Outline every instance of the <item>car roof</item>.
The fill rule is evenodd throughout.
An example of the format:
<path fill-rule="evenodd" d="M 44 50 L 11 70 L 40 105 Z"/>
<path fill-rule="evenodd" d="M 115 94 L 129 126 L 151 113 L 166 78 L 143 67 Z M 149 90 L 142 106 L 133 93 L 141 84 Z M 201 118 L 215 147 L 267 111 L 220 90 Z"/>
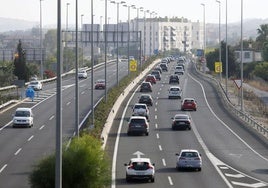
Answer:
<path fill-rule="evenodd" d="M 31 111 L 31 108 L 21 107 L 20 107 L 15 110 L 17 111 Z"/>
<path fill-rule="evenodd" d="M 133 119 L 143 119 L 147 120 L 146 117 L 142 116 L 132 116 L 131 115 L 130 120 Z"/>
<path fill-rule="evenodd" d="M 148 97 L 146 96 L 151 97 L 151 95 L 149 94 L 141 94 L 140 97 L 144 96 Z"/>
<path fill-rule="evenodd" d="M 185 152 L 195 152 L 199 153 L 198 150 L 192 149 L 182 149 L 180 152 L 180 153 Z"/>
<path fill-rule="evenodd" d="M 148 158 L 131 158 L 131 162 L 146 162 L 150 163 L 152 161 Z"/>
<path fill-rule="evenodd" d="M 105 80 L 103 79 L 99 79 L 95 82 L 105 82 Z"/>
<path fill-rule="evenodd" d="M 182 100 L 194 100 L 195 102 L 195 99 L 193 98 L 185 98 Z"/>
<path fill-rule="evenodd" d="M 176 114 L 175 113 L 174 118 L 179 117 L 185 117 L 189 118 L 189 115 L 185 114 Z"/>
<path fill-rule="evenodd" d="M 135 106 L 148 106 L 146 104 L 142 103 L 135 103 L 134 107 Z"/>

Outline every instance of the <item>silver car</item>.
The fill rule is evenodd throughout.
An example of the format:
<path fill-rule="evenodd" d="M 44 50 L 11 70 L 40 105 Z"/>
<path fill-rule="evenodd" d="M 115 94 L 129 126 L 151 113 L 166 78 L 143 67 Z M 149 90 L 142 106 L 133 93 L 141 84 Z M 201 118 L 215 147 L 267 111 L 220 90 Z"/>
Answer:
<path fill-rule="evenodd" d="M 128 164 L 124 164 L 126 167 L 126 181 L 128 182 L 133 179 L 141 179 L 150 180 L 150 182 L 154 182 L 155 180 L 155 164 L 150 162 L 152 161 L 148 158 L 132 158 Z"/>
<path fill-rule="evenodd" d="M 202 165 L 202 160 L 201 155 L 197 150 L 189 149 L 184 149 L 179 152 L 181 153 L 177 153 L 175 154 L 177 157 L 176 167 L 178 170 L 183 169 L 198 169 L 196 170 L 201 171 Z"/>

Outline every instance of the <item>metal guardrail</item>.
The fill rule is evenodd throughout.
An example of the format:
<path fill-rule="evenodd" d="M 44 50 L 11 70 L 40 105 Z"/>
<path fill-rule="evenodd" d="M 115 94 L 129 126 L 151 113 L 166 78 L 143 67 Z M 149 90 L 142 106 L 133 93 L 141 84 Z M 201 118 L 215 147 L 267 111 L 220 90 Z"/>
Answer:
<path fill-rule="evenodd" d="M 268 128 L 265 127 L 265 126 L 258 122 L 252 117 L 248 114 L 236 108 L 231 102 L 226 94 L 226 93 L 221 83 L 220 83 L 213 77 L 203 73 L 197 69 L 196 65 L 195 67 L 196 71 L 200 74 L 211 80 L 216 83 L 216 85 L 220 87 L 219 91 L 220 91 L 226 105 L 228 109 L 232 112 L 238 117 L 246 123 L 246 124 L 250 126 L 256 130 L 266 138 L 268 138 Z"/>

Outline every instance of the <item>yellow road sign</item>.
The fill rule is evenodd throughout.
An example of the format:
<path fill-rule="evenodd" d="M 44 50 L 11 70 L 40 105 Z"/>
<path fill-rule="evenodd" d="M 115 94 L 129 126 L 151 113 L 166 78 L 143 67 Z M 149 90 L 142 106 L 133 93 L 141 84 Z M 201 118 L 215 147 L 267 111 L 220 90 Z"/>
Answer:
<path fill-rule="evenodd" d="M 137 71 L 137 61 L 135 60 L 130 60 L 129 65 L 130 65 L 129 68 L 131 72 L 133 72 Z"/>
<path fill-rule="evenodd" d="M 222 62 L 215 62 L 215 72 L 217 73 L 221 73 L 222 71 Z"/>

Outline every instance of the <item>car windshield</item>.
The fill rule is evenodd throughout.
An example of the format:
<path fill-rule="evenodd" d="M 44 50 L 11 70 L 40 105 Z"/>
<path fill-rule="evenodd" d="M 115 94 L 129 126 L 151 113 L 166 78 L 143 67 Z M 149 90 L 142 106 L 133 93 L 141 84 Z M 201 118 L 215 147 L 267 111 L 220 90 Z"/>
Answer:
<path fill-rule="evenodd" d="M 133 162 L 132 165 L 134 170 L 147 170 L 149 167 L 149 163 L 147 162 Z"/>
<path fill-rule="evenodd" d="M 198 156 L 197 152 L 182 152 L 181 156 L 184 157 L 190 158 L 193 157 L 198 157 Z"/>
<path fill-rule="evenodd" d="M 30 117 L 30 112 L 28 111 L 16 111 L 15 116 L 18 117 Z"/>
<path fill-rule="evenodd" d="M 137 124 L 135 123 L 140 124 L 144 124 L 145 123 L 145 119 L 131 119 L 131 121 L 129 122 L 133 123 Z"/>
<path fill-rule="evenodd" d="M 180 91 L 180 89 L 178 88 L 170 88 L 170 91 Z"/>
<path fill-rule="evenodd" d="M 173 118 L 177 120 L 182 119 L 188 119 L 188 116 L 176 116 Z"/>

